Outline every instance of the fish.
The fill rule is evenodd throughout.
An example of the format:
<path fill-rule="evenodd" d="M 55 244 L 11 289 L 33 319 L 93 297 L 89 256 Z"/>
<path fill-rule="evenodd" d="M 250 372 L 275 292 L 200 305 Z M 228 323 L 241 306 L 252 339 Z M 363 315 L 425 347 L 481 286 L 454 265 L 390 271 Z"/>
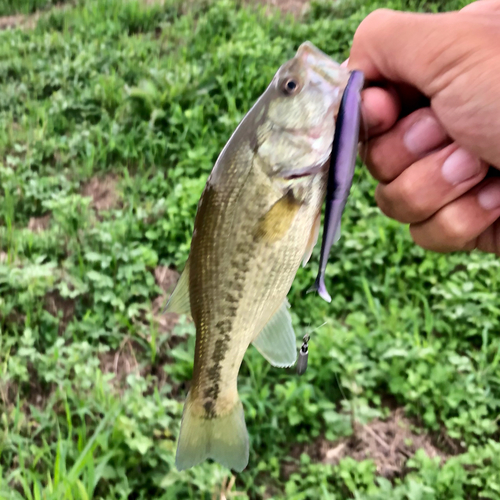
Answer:
<path fill-rule="evenodd" d="M 166 307 L 166 311 L 190 316 L 196 328 L 196 338 L 192 379 L 182 414 L 176 454 L 176 469 L 186 470 L 210 459 L 237 472 L 244 470 L 249 462 L 249 438 L 242 404 L 238 394 L 237 377 L 246 351 L 252 344 L 273 367 L 291 367 L 297 362 L 297 348 L 287 296 L 300 265 L 307 262 L 317 241 L 335 128 L 335 120 L 350 72 L 308 41 L 298 47 L 294 56 L 280 67 L 267 87 L 236 128 L 214 164 L 198 203 L 189 253 L 184 269 Z"/>
<path fill-rule="evenodd" d="M 332 246 L 339 240 L 341 231 L 341 220 L 350 191 L 352 185 L 356 162 L 361 118 L 361 91 L 364 85 L 364 74 L 358 70 L 352 70 L 342 97 L 336 125 L 327 185 L 325 217 L 319 268 L 315 283 L 307 292 L 316 291 L 326 302 L 331 302 L 331 297 L 326 288 L 325 281 L 325 272 Z"/>

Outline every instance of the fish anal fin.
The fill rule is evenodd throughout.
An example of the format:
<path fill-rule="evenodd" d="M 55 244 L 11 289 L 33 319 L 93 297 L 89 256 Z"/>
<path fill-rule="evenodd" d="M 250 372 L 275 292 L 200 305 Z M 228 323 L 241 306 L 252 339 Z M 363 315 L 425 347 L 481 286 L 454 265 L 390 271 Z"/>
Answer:
<path fill-rule="evenodd" d="M 188 260 L 176 286 L 165 307 L 162 313 L 175 313 L 180 315 L 184 314 L 189 315 L 191 314 L 189 288 L 189 260 Z"/>
<path fill-rule="evenodd" d="M 232 410 L 226 415 L 208 418 L 197 415 L 193 410 L 189 393 L 188 395 L 183 412 L 176 456 L 176 466 L 178 470 L 184 470 L 195 466 L 206 460 L 211 459 L 230 469 L 240 472 L 247 466 L 249 457 L 249 440 L 244 417 L 243 407 L 239 399 Z"/>
<path fill-rule="evenodd" d="M 287 233 L 290 228 L 297 213 L 301 206 L 301 204 L 295 197 L 291 188 L 285 195 L 276 202 L 266 214 L 262 217 L 257 226 L 256 237 L 261 240 L 271 243 L 281 240 Z"/>
<path fill-rule="evenodd" d="M 305 267 L 309 260 L 312 254 L 314 248 L 317 242 L 320 228 L 321 215 L 321 211 L 319 211 L 315 220 L 312 227 L 305 253 L 302 262 L 302 266 Z"/>
<path fill-rule="evenodd" d="M 289 306 L 288 302 L 285 298 L 285 300 L 277 311 L 271 318 L 266 325 L 252 343 L 255 347 L 271 365 L 278 367 L 289 367 L 295 364 L 297 356 L 296 337 L 293 329 L 291 317 L 288 310 Z"/>

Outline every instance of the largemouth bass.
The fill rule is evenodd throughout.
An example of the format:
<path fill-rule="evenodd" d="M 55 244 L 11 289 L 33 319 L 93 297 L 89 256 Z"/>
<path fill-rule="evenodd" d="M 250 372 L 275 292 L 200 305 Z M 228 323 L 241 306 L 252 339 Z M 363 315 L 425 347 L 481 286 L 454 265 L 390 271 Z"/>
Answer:
<path fill-rule="evenodd" d="M 167 305 L 167 311 L 190 315 L 196 327 L 196 342 L 192 383 L 184 406 L 175 464 L 180 471 L 210 458 L 237 472 L 248 466 L 249 444 L 243 410 L 237 391 L 237 376 L 246 350 L 251 343 L 274 367 L 292 366 L 296 361 L 297 347 L 287 300 L 287 295 L 300 264 L 306 265 L 318 236 L 321 208 L 327 186 L 328 164 L 340 101 L 350 73 L 309 42 L 305 42 L 298 49 L 294 57 L 280 67 L 270 84 L 236 129 L 216 161 L 198 205 L 189 257 L 178 284 Z"/>

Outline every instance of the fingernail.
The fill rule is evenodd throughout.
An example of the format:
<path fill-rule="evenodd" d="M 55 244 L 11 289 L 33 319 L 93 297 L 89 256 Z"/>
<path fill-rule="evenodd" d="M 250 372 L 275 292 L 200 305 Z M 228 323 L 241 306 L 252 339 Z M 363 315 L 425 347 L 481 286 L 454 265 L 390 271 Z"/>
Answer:
<path fill-rule="evenodd" d="M 464 149 L 460 148 L 452 153 L 444 162 L 442 166 L 442 174 L 445 180 L 451 184 L 454 185 L 461 183 L 479 173 L 480 169 L 480 160 L 476 157 Z"/>
<path fill-rule="evenodd" d="M 412 125 L 410 129 L 406 133 L 403 140 L 407 149 L 412 153 L 416 155 L 420 155 L 429 152 L 441 144 L 446 138 L 446 133 L 438 122 L 433 118 L 429 116 L 426 116 Z"/>
<path fill-rule="evenodd" d="M 495 209 L 500 207 L 500 184 L 495 182 L 489 184 L 482 189 L 478 195 L 478 201 L 480 206 L 486 210 L 490 210 Z"/>
<path fill-rule="evenodd" d="M 341 62 L 341 67 L 344 68 L 346 68 L 349 62 L 349 58 L 347 58 L 342 64 Z"/>

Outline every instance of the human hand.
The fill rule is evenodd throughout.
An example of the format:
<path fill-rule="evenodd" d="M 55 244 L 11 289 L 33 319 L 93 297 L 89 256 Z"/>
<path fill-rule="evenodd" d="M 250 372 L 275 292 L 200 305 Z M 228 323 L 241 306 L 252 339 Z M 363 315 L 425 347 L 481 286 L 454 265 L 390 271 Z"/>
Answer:
<path fill-rule="evenodd" d="M 461 11 L 442 14 L 419 14 L 396 12 L 384 9 L 373 12 L 358 27 L 347 64 L 349 68 L 363 70 L 367 81 L 382 83 L 383 87 L 370 87 L 363 92 L 363 117 L 368 129 L 366 162 L 372 175 L 380 182 L 376 191 L 376 201 L 385 214 L 409 225 L 414 242 L 426 249 L 442 252 L 478 249 L 500 255 L 500 178 L 487 178 L 488 165 L 500 168 L 500 0 L 481 0 L 469 5 Z"/>

